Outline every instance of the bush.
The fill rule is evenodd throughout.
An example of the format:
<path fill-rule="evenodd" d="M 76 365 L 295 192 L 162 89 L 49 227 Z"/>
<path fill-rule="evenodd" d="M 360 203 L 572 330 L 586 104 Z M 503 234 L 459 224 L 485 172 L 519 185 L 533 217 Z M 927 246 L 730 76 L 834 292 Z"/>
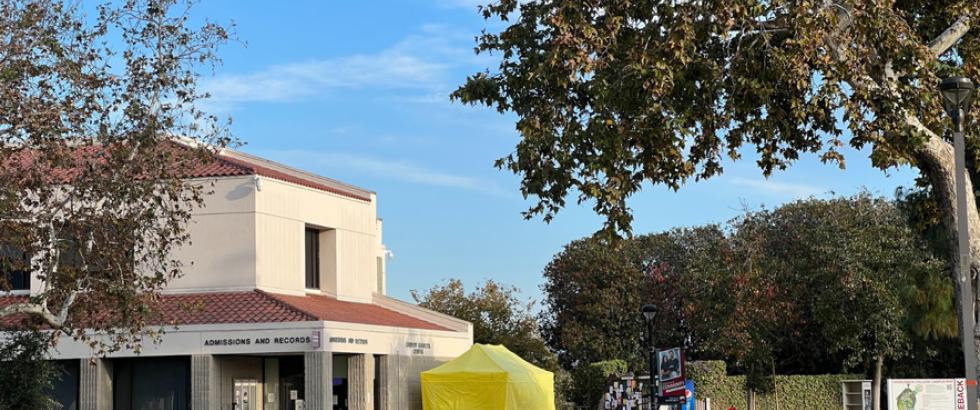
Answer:
<path fill-rule="evenodd" d="M 0 341 L 0 394 L 0 409 L 15 410 L 58 409 L 59 405 L 46 396 L 46 392 L 51 386 L 56 375 L 53 365 L 47 360 L 48 340 L 46 336 L 37 332 L 23 331 L 6 331 L 8 337 Z"/>
<path fill-rule="evenodd" d="M 777 409 L 786 410 L 800 409 L 817 410 L 838 410 L 842 407 L 841 398 L 841 380 L 864 379 L 863 375 L 853 374 L 837 374 L 835 375 L 776 375 L 775 380 L 776 389 L 771 393 L 757 393 L 755 401 L 757 410 L 773 410 Z M 698 399 L 711 398 L 712 408 L 726 409 L 730 407 L 741 409 L 748 409 L 748 393 L 745 376 L 728 376 L 726 365 L 723 361 L 706 361 L 687 363 L 687 376 L 695 382 L 696 395 Z"/>
<path fill-rule="evenodd" d="M 627 372 L 628 366 L 626 362 L 622 360 L 615 359 L 604 361 L 596 362 L 575 369 L 572 374 L 573 379 L 572 400 L 579 405 L 584 405 L 588 408 L 593 408 L 598 402 L 602 394 L 605 390 L 610 377 L 617 377 Z"/>

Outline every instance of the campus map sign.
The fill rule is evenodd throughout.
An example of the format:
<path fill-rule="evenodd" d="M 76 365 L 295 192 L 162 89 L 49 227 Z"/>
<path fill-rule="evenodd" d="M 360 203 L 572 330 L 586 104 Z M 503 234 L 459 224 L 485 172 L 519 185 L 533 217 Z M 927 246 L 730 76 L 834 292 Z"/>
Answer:
<path fill-rule="evenodd" d="M 889 379 L 887 383 L 888 397 L 888 408 L 895 410 L 953 410 L 966 409 L 967 396 L 965 379 Z"/>

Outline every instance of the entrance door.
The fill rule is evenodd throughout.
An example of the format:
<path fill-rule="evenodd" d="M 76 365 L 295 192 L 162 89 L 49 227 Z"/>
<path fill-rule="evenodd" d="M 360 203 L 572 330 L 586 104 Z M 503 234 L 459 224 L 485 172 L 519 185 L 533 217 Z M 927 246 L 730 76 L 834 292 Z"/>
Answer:
<path fill-rule="evenodd" d="M 233 410 L 258 410 L 261 398 L 257 397 L 257 381 L 253 379 L 233 379 L 233 387 L 234 395 L 233 400 Z"/>

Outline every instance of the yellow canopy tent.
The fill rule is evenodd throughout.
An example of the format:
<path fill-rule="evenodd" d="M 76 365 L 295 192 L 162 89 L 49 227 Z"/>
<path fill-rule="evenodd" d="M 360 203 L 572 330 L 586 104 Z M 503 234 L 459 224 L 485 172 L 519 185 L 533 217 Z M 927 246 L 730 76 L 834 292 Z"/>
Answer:
<path fill-rule="evenodd" d="M 554 410 L 554 382 L 552 373 L 534 366 L 524 360 L 501 345 L 474 344 L 471 349 L 457 358 L 438 367 L 421 373 L 423 409 L 428 410 Z"/>

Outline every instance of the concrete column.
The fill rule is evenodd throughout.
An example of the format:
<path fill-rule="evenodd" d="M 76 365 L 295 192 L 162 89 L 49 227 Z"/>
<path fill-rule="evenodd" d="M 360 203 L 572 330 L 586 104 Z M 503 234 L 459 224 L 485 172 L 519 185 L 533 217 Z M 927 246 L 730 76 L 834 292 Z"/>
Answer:
<path fill-rule="evenodd" d="M 213 356 L 208 354 L 191 355 L 191 408 L 194 410 L 216 410 L 220 408 L 220 385 L 218 382 L 218 374 L 217 363 Z"/>
<path fill-rule="evenodd" d="M 374 356 L 371 354 L 357 354 L 349 357 L 348 362 L 348 401 L 350 410 L 374 410 Z"/>
<path fill-rule="evenodd" d="M 332 366 L 332 352 L 326 352 L 316 351 L 314 352 L 305 352 L 304 356 L 305 392 L 305 396 L 306 410 L 331 410 L 333 401 Z"/>
<path fill-rule="evenodd" d="M 379 408 L 383 410 L 394 410 L 394 407 L 392 403 L 392 397 L 395 396 L 394 386 L 389 381 L 393 379 L 389 374 L 389 363 L 392 356 L 384 355 L 377 358 L 379 370 L 378 375 L 379 379 L 374 381 L 380 386 L 379 393 Z"/>
<path fill-rule="evenodd" d="M 279 358 L 264 358 L 264 387 L 263 391 L 266 397 L 263 397 L 264 405 L 264 410 L 279 410 L 278 397 L 281 395 L 279 381 L 280 377 L 279 372 Z M 276 399 L 271 402 L 267 399 L 271 395 Z"/>
<path fill-rule="evenodd" d="M 111 410 L 113 405 L 112 384 L 112 371 L 111 362 L 105 359 L 97 359 L 93 362 L 88 359 L 80 359 L 79 374 L 79 410 Z"/>

